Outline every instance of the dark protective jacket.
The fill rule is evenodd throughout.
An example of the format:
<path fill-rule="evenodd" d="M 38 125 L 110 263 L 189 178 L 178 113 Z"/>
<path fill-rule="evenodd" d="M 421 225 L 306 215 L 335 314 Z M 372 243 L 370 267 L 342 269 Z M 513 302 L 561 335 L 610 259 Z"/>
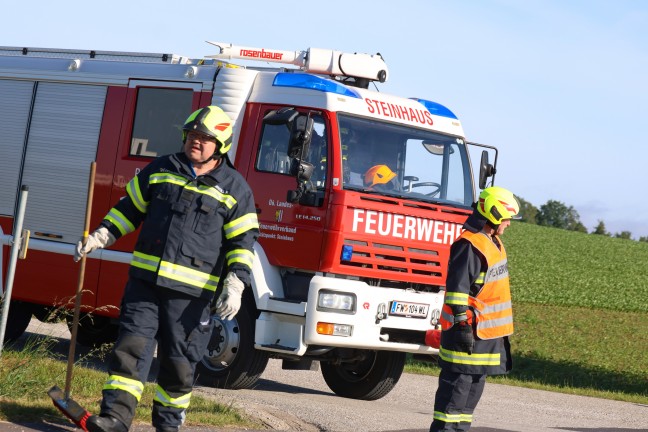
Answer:
<path fill-rule="evenodd" d="M 506 263 L 506 253 L 498 237 L 485 241 L 473 230 L 467 230 L 451 247 L 445 303 L 441 321 L 444 328 L 441 337 L 441 344 L 439 352 L 439 363 L 441 367 L 456 373 L 492 375 L 506 373 L 511 369 L 510 346 L 508 340 L 508 334 L 512 333 L 512 314 L 510 308 L 510 293 L 508 285 L 508 267 Z M 466 311 L 469 317 L 475 317 L 475 305 L 482 307 L 487 303 L 493 303 L 498 318 L 503 318 L 509 325 L 497 329 L 497 333 L 488 333 L 486 325 L 500 322 L 498 319 L 481 321 L 482 329 L 477 333 L 477 319 L 470 319 L 476 338 L 473 353 L 462 352 L 453 339 L 457 326 L 452 326 L 453 315 Z M 506 310 L 500 310 L 499 300 L 492 296 L 492 288 L 497 289 L 505 297 Z M 493 277 L 490 273 L 498 273 Z M 487 299 L 482 293 L 488 294 Z M 487 241 L 493 243 L 487 246 Z"/>
<path fill-rule="evenodd" d="M 149 164 L 132 179 L 126 187 L 127 195 L 112 208 L 102 222 L 116 238 L 132 232 L 141 224 L 141 230 L 133 254 L 130 270 L 130 276 L 154 283 L 158 286 L 180 291 L 196 297 L 211 298 L 217 287 L 224 262 L 228 271 L 233 271 L 246 285 L 250 285 L 250 273 L 253 260 L 253 245 L 258 235 L 258 224 L 252 192 L 244 178 L 231 166 L 226 157 L 217 168 L 206 174 L 196 177 L 184 152 L 160 157 Z"/>

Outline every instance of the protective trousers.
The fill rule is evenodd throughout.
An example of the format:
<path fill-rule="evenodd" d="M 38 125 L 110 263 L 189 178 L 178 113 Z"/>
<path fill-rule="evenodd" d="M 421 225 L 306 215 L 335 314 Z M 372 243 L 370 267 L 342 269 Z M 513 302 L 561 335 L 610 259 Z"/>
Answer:
<path fill-rule="evenodd" d="M 430 427 L 430 432 L 467 431 L 470 429 L 472 423 L 474 410 L 477 405 L 482 394 L 486 380 L 486 374 L 480 374 L 476 375 L 470 374 L 462 374 L 448 371 L 442 368 L 439 378 L 439 386 L 436 393 L 434 408 L 434 419 Z"/>
<path fill-rule="evenodd" d="M 212 327 L 208 300 L 190 296 L 184 293 L 158 287 L 142 280 L 131 278 L 127 284 L 122 301 L 118 336 L 109 364 L 109 377 L 103 389 L 103 399 L 101 405 L 101 416 L 109 415 L 122 422 L 129 429 L 144 386 L 147 380 L 157 340 L 157 354 L 159 369 L 152 413 L 152 424 L 156 429 L 175 430 L 184 422 L 185 412 L 190 400 L 196 363 L 202 358 L 211 334 Z"/>

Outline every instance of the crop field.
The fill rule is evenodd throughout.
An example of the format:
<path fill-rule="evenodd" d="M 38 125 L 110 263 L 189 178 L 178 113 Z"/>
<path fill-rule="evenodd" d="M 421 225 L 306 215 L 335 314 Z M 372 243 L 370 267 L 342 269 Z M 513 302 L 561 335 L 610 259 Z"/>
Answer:
<path fill-rule="evenodd" d="M 559 306 L 573 306 L 630 312 L 648 312 L 648 242 L 640 242 L 563 230 L 518 222 L 514 222 L 502 237 L 508 252 L 514 301 Z"/>

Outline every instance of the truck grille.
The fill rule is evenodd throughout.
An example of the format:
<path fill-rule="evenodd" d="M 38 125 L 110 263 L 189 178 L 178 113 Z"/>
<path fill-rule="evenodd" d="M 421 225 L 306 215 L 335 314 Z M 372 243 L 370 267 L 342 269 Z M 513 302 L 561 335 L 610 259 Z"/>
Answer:
<path fill-rule="evenodd" d="M 342 225 L 346 228 L 340 234 L 336 242 L 338 256 L 331 270 L 374 280 L 384 286 L 384 282 L 402 286 L 419 284 L 441 287 L 445 286 L 450 245 L 459 234 L 464 221 L 471 210 L 437 204 L 414 202 L 393 198 L 347 194 L 343 207 L 344 215 Z M 352 251 L 349 255 L 349 247 Z"/>
<path fill-rule="evenodd" d="M 388 243 L 346 239 L 344 243 L 353 246 L 353 252 L 351 261 L 340 263 L 343 265 L 383 271 L 393 273 L 405 273 L 428 276 L 443 277 L 439 253 L 436 251 L 397 245 Z"/>

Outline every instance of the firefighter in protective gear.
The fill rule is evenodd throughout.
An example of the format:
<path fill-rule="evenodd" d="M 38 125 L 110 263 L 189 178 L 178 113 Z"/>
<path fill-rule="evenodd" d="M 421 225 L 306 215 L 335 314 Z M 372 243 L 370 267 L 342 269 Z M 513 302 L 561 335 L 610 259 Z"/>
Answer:
<path fill-rule="evenodd" d="M 258 224 L 252 192 L 245 180 L 233 167 L 226 154 L 232 143 L 232 121 L 219 107 L 211 106 L 193 112 L 184 124 L 182 152 L 157 158 L 137 174 L 126 186 L 127 195 L 112 208 L 85 245 L 77 245 L 79 257 L 97 248 L 105 247 L 122 236 L 141 228 L 135 247 L 120 311 L 119 335 L 109 362 L 109 377 L 104 386 L 100 415 L 91 416 L 87 422 L 88 430 L 124 432 L 129 429 L 146 381 L 157 341 L 157 356 L 160 364 L 152 412 L 152 422 L 157 431 L 176 432 L 183 422 L 190 402 L 196 364 L 202 358 L 212 332 L 211 306 L 218 289 L 221 275 L 225 275 L 222 291 L 216 302 L 216 311 L 224 319 L 232 319 L 238 313 L 244 288 L 250 284 L 250 273 L 254 256 L 253 245 L 258 235 Z"/>
<path fill-rule="evenodd" d="M 500 187 L 490 187 L 483 190 L 472 214 L 463 226 L 464 231 L 451 247 L 444 303 L 440 320 L 442 327 L 441 341 L 439 349 L 439 363 L 441 370 L 434 406 L 433 421 L 430 428 L 430 432 L 449 431 L 469 431 L 472 422 L 474 410 L 482 394 L 487 376 L 509 373 L 512 365 L 508 338 L 513 332 L 513 322 L 507 256 L 500 236 L 519 212 L 519 203 L 510 191 Z"/>

